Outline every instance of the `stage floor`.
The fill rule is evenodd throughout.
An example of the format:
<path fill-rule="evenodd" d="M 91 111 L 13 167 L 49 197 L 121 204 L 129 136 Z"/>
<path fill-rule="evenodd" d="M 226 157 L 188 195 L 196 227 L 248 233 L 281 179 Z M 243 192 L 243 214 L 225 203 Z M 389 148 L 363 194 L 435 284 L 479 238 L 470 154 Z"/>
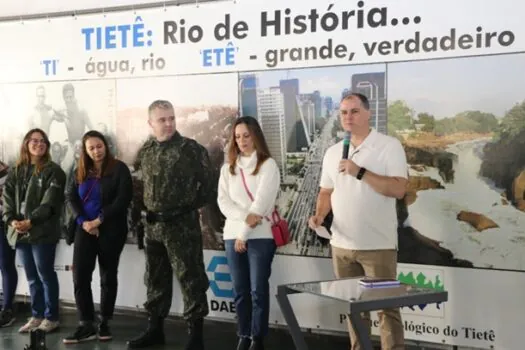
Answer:
<path fill-rule="evenodd" d="M 74 331 L 77 325 L 77 317 L 74 309 L 62 309 L 60 330 L 46 336 L 46 345 L 48 350 L 76 349 L 105 350 L 116 350 L 127 349 L 126 341 L 142 331 L 146 324 L 145 315 L 137 314 L 116 315 L 110 326 L 114 337 L 113 341 L 107 342 L 90 341 L 82 344 L 66 345 L 62 343 L 62 338 Z M 207 350 L 233 350 L 236 346 L 235 324 L 229 323 L 206 321 L 205 326 L 205 344 Z M 18 329 L 27 319 L 30 315 L 27 305 L 20 305 L 17 320 L 13 326 L 0 329 L 0 349 L 7 350 L 24 350 L 29 343 L 29 334 L 18 334 Z M 184 323 L 176 319 L 168 319 L 165 324 L 165 328 L 167 344 L 160 347 L 153 347 L 148 349 L 162 349 L 183 350 L 187 335 Z M 336 336 L 321 334 L 306 334 L 307 345 L 311 349 L 349 350 L 349 339 L 345 336 Z M 279 329 L 271 329 L 264 348 L 272 350 L 294 350 L 293 342 L 287 330 Z M 423 349 L 427 350 L 438 349 L 427 346 L 420 347 L 407 345 L 406 350 Z M 379 343 L 376 349 L 380 349 Z"/>

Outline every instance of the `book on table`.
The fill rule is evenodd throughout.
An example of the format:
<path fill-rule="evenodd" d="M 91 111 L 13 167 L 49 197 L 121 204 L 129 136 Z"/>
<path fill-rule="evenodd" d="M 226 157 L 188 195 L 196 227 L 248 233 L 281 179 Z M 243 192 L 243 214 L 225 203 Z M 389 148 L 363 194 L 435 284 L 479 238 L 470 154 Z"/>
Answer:
<path fill-rule="evenodd" d="M 359 284 L 362 286 L 367 287 L 383 287 L 398 286 L 400 285 L 400 281 L 396 279 L 378 278 L 374 278 L 366 277 L 359 280 Z"/>

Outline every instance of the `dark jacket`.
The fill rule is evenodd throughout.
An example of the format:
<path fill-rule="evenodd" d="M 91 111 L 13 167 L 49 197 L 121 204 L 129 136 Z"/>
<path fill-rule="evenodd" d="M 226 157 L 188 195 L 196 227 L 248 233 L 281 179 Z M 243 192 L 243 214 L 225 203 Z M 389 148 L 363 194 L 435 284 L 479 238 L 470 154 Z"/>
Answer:
<path fill-rule="evenodd" d="M 57 243 L 60 238 L 60 219 L 64 201 L 64 190 L 66 179 L 66 175 L 59 165 L 51 161 L 44 165 L 40 172 L 29 172 L 29 166 L 24 165 L 13 167 L 8 173 L 3 192 L 3 220 L 7 227 L 7 238 L 10 245 L 15 248 L 17 242 L 35 244 Z M 32 226 L 27 235 L 19 235 L 10 225 L 13 220 L 23 220 L 30 219 Z M 23 197 L 23 188 L 28 177 L 27 189 Z M 25 215 L 21 213 L 22 202 L 25 202 Z"/>
<path fill-rule="evenodd" d="M 111 172 L 100 179 L 100 186 L 102 205 L 103 222 L 99 227 L 100 235 L 111 235 L 121 238 L 126 238 L 128 231 L 128 220 L 127 222 L 128 211 L 132 198 L 133 188 L 131 174 L 129 168 L 122 162 L 118 160 Z M 66 204 L 71 216 L 69 220 L 72 224 L 80 215 L 84 215 L 82 201 L 79 195 L 78 190 L 79 185 L 75 179 L 71 180 L 66 191 Z M 82 228 L 76 224 L 75 231 Z"/>

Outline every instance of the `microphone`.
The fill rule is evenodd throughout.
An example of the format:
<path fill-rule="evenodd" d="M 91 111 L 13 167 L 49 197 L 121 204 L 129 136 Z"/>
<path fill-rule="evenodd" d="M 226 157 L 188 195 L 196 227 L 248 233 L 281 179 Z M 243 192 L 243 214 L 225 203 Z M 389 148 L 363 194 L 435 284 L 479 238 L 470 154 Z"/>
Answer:
<path fill-rule="evenodd" d="M 350 132 L 346 132 L 343 141 L 343 153 L 342 158 L 344 159 L 348 159 L 349 150 L 350 144 L 351 134 Z"/>

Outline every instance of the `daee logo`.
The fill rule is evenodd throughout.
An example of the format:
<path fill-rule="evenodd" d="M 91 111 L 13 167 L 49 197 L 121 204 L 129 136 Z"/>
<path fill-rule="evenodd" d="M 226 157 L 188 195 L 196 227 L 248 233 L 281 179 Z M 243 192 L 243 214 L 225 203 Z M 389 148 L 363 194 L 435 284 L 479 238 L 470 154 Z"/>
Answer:
<path fill-rule="evenodd" d="M 232 279 L 228 269 L 227 260 L 226 256 L 214 256 L 210 261 L 207 268 L 207 272 L 212 272 L 212 278 L 210 278 L 210 288 L 215 296 L 221 298 L 234 298 L 233 289 L 231 285 Z M 228 272 L 221 272 L 218 270 L 224 271 L 226 270 Z"/>

